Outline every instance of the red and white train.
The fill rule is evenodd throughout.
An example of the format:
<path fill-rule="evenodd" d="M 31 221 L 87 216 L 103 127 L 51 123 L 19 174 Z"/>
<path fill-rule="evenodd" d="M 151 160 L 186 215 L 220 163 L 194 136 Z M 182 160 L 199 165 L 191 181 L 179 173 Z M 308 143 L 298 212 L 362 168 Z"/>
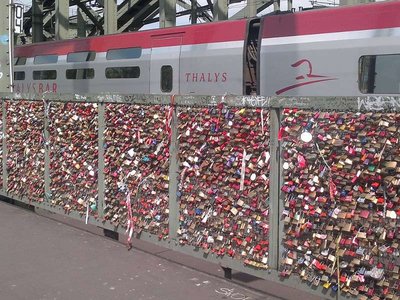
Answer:
<path fill-rule="evenodd" d="M 16 47 L 15 54 L 14 91 L 18 93 L 110 93 L 133 94 L 189 94 L 212 95 L 232 94 L 239 95 L 256 94 L 266 96 L 354 96 L 377 94 L 394 95 L 400 93 L 400 0 L 335 8 L 269 15 L 259 18 L 220 22 L 78 39 L 33 44 Z"/>

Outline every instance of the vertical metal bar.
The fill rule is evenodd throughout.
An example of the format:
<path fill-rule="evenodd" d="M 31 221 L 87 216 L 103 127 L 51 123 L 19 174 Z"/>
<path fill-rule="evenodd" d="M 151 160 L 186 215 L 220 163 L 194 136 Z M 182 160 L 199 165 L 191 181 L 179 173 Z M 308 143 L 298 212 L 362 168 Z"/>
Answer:
<path fill-rule="evenodd" d="M 280 256 L 283 252 L 283 247 L 282 243 L 285 231 L 284 222 L 279 222 L 283 212 L 284 206 L 282 204 L 285 199 L 284 193 L 281 193 L 281 188 L 283 185 L 283 174 L 284 170 L 282 166 L 283 162 L 279 159 L 282 157 L 283 147 L 282 143 L 278 140 L 277 153 L 279 160 L 278 167 L 277 171 L 279 175 L 277 186 L 277 192 L 278 192 L 277 196 L 278 206 L 279 206 L 277 211 L 278 233 L 277 247 L 278 251 L 277 255 L 278 257 L 278 268 L 279 266 L 279 260 Z M 281 124 L 282 119 L 283 107 L 279 107 L 281 108 L 275 109 L 277 116 L 277 130 L 278 132 Z"/>
<path fill-rule="evenodd" d="M 44 172 L 45 194 L 44 201 L 46 202 L 50 202 L 52 198 L 51 191 L 50 165 L 50 143 L 49 124 L 50 122 L 48 112 L 49 114 L 50 101 L 48 100 L 44 100 L 44 139 L 45 143 L 44 148 L 45 151 L 44 156 L 44 168 L 45 166 Z"/>
<path fill-rule="evenodd" d="M 57 40 L 61 40 L 68 39 L 69 29 L 69 1 L 60 0 L 56 0 L 55 3 L 55 20 L 56 18 L 55 27 L 55 39 Z"/>
<path fill-rule="evenodd" d="M 87 31 L 86 32 L 87 26 L 87 17 L 80 7 L 78 7 L 77 14 L 77 36 L 80 37 L 86 37 Z"/>
<path fill-rule="evenodd" d="M 197 1 L 195 0 L 191 0 L 191 24 L 196 24 L 197 22 L 197 9 L 196 4 L 197 6 Z"/>
<path fill-rule="evenodd" d="M 105 200 L 105 180 L 104 169 L 105 165 L 104 160 L 104 141 L 105 121 L 105 103 L 99 103 L 98 106 L 98 204 L 97 202 L 98 215 L 100 219 L 103 219 L 104 214 Z"/>
<path fill-rule="evenodd" d="M 12 34 L 10 31 L 10 15 L 9 17 L 10 9 L 11 5 L 6 5 L 3 2 L 0 6 L 0 35 L 1 39 L 0 46 L 0 92 L 9 92 L 10 84 L 9 75 L 10 77 L 10 66 L 12 65 L 10 60 L 11 56 L 11 52 L 12 46 L 10 39 Z"/>
<path fill-rule="evenodd" d="M 228 4 L 227 0 L 214 0 L 213 9 L 213 21 L 218 21 L 227 20 L 228 18 Z"/>
<path fill-rule="evenodd" d="M 14 7 L 13 0 L 9 0 L 9 27 L 8 25 L 9 31 L 9 52 L 8 50 L 9 58 L 9 77 L 10 83 L 9 88 L 10 86 L 10 91 L 13 92 L 14 84 L 14 71 L 13 73 L 14 65 L 13 61 L 14 57 L 14 31 L 15 33 L 14 24 L 14 18 L 15 20 L 14 13 Z"/>
<path fill-rule="evenodd" d="M 248 0 L 247 5 L 247 10 L 248 16 L 246 17 L 255 17 L 257 14 L 257 5 L 255 0 Z"/>
<path fill-rule="evenodd" d="M 112 34 L 117 32 L 117 1 L 115 0 L 106 0 L 104 4 L 104 34 Z"/>
<path fill-rule="evenodd" d="M 280 201 L 279 197 L 280 187 L 280 153 L 278 135 L 280 123 L 279 116 L 279 109 L 270 108 L 270 115 L 269 123 L 270 133 L 270 152 L 271 156 L 270 167 L 270 204 L 269 223 L 270 229 L 269 242 L 270 246 L 269 251 L 269 268 L 277 270 L 279 265 L 280 234 L 281 230 L 279 226 L 280 207 L 279 203 Z"/>
<path fill-rule="evenodd" d="M 280 5 L 280 0 L 274 0 L 274 11 L 280 11 L 281 10 Z"/>
<path fill-rule="evenodd" d="M 177 240 L 177 231 L 179 226 L 178 222 L 179 218 L 179 205 L 177 197 L 178 181 L 177 182 L 178 166 L 178 144 L 177 135 L 178 123 L 176 107 L 174 108 L 171 125 L 172 132 L 170 146 L 170 154 L 169 161 L 170 159 L 169 172 L 169 238 L 173 240 L 173 239 Z"/>
<path fill-rule="evenodd" d="M 159 16 L 160 14 L 159 23 L 159 27 L 161 28 L 172 27 L 176 25 L 176 0 L 160 0 L 159 3 Z"/>
<path fill-rule="evenodd" d="M 35 43 L 43 41 L 43 0 L 33 0 L 32 3 L 32 42 Z"/>
<path fill-rule="evenodd" d="M 293 6 L 293 0 L 288 0 L 287 5 L 287 10 L 290 11 L 292 10 Z"/>
<path fill-rule="evenodd" d="M 8 178 L 7 165 L 7 153 L 8 155 L 7 148 L 7 118 L 6 101 L 4 98 L 2 101 L 2 129 L 3 139 L 2 143 L 3 157 L 2 163 L 3 173 L 3 192 L 6 193 L 7 191 Z"/>

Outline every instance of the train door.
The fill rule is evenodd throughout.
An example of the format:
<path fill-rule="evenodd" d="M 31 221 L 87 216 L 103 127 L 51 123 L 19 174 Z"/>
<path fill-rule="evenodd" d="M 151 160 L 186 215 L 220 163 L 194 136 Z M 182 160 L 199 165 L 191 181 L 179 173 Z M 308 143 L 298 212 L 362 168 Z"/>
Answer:
<path fill-rule="evenodd" d="M 245 95 L 259 94 L 257 80 L 258 76 L 259 56 L 258 41 L 260 25 L 260 19 L 253 19 L 249 21 L 248 26 L 247 37 L 245 42 L 244 53 L 244 58 L 243 60 L 244 64 L 243 68 L 244 72 L 243 78 L 244 92 Z"/>
<path fill-rule="evenodd" d="M 158 36 L 156 37 L 152 37 L 152 44 L 150 66 L 150 93 L 155 94 L 179 94 L 180 90 L 179 84 L 180 58 L 182 38 L 181 36 L 177 36 L 173 37 L 169 36 Z"/>

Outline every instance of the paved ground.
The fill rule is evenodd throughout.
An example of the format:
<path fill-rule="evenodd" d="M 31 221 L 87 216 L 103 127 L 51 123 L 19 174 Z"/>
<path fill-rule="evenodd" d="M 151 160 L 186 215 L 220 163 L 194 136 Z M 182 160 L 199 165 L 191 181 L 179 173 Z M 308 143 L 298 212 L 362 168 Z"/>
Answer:
<path fill-rule="evenodd" d="M 31 300 L 42 299 L 90 299 L 177 300 L 235 299 L 240 300 L 297 299 L 301 298 L 309 300 L 318 298 L 280 285 L 267 282 L 241 273 L 233 274 L 233 281 L 223 279 L 223 272 L 217 265 L 209 263 L 140 241 L 135 241 L 134 248 L 130 251 L 121 243 L 78 228 L 82 224 L 39 211 L 35 213 L 0 201 L 0 300 L 27 299 Z M 103 233 L 100 229 L 92 228 L 93 232 Z M 68 220 L 69 224 L 63 222 Z"/>

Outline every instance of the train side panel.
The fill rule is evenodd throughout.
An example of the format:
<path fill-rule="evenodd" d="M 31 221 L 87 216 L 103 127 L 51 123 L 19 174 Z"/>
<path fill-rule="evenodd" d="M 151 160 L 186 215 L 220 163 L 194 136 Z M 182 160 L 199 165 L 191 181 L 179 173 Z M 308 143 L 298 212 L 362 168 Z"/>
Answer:
<path fill-rule="evenodd" d="M 374 55 L 380 56 L 400 53 L 400 21 L 397 16 L 400 12 L 400 3 L 383 3 L 355 7 L 321 10 L 288 15 L 264 17 L 260 54 L 260 65 L 259 82 L 261 95 L 272 96 L 276 95 L 287 96 L 358 96 L 367 93 L 361 89 L 360 75 L 361 61 L 363 57 Z M 374 83 L 384 87 L 396 83 L 384 82 L 384 68 L 374 77 Z M 390 93 L 400 94 L 400 89 L 382 88 Z M 400 64 L 397 57 L 393 56 L 392 64 Z M 397 85 L 400 78 L 397 73 Z M 383 92 L 376 88 L 375 92 Z M 277 26 L 284 23 L 286 26 Z"/>
<path fill-rule="evenodd" d="M 41 43 L 17 47 L 15 56 L 28 58 L 25 65 L 15 65 L 15 72 L 24 74 L 15 78 L 16 92 L 39 93 L 45 92 L 54 93 L 131 93 L 197 94 L 212 95 L 228 93 L 233 94 L 242 94 L 243 90 L 243 46 L 246 33 L 247 20 L 240 20 L 161 29 L 88 38 Z M 141 48 L 141 56 L 134 59 L 107 59 L 108 50 L 135 48 Z M 94 61 L 67 63 L 67 56 L 71 53 L 85 52 L 90 51 L 97 53 Z M 42 55 L 58 55 L 58 63 L 37 65 L 33 63 L 34 58 Z M 68 79 L 66 74 L 68 69 L 76 69 L 80 72 L 94 72 L 94 76 L 90 78 L 78 78 Z M 34 71 L 41 71 L 51 70 L 56 71 L 58 78 L 34 79 L 32 75 Z M 135 68 L 135 78 L 119 78 L 117 73 L 131 72 L 125 68 Z M 173 80 L 171 84 L 166 81 Z"/>
<path fill-rule="evenodd" d="M 393 31 L 379 30 L 380 31 L 357 32 L 351 32 L 344 34 L 329 34 L 317 37 L 318 42 L 314 40 L 315 36 L 307 36 L 307 39 L 298 43 L 291 41 L 285 41 L 285 38 L 273 40 L 263 40 L 263 46 L 261 50 L 261 71 L 260 86 L 262 95 L 282 95 L 298 96 L 302 95 L 313 96 L 357 96 L 362 95 L 359 86 L 359 62 L 361 57 L 371 55 L 379 55 L 400 53 L 400 30 Z M 382 36 L 377 38 L 377 34 Z"/>
<path fill-rule="evenodd" d="M 106 60 L 106 52 L 100 53 L 99 52 L 98 59 L 92 64 L 96 71 L 97 76 L 96 79 L 91 82 L 89 91 L 92 93 L 123 93 L 134 94 L 149 93 L 150 67 L 151 49 L 143 48 L 140 58 L 134 59 L 128 59 Z M 139 73 L 137 78 L 107 78 L 106 75 L 113 68 L 117 69 L 120 68 L 139 68 Z M 78 88 L 70 92 L 83 91 L 85 90 Z"/>
<path fill-rule="evenodd" d="M 243 64 L 241 59 L 243 52 L 243 41 L 231 41 L 233 42 L 212 43 L 192 45 L 186 45 L 182 47 L 181 58 L 181 73 L 180 77 L 181 83 L 181 94 L 187 94 L 216 95 L 229 94 L 243 94 Z"/>

